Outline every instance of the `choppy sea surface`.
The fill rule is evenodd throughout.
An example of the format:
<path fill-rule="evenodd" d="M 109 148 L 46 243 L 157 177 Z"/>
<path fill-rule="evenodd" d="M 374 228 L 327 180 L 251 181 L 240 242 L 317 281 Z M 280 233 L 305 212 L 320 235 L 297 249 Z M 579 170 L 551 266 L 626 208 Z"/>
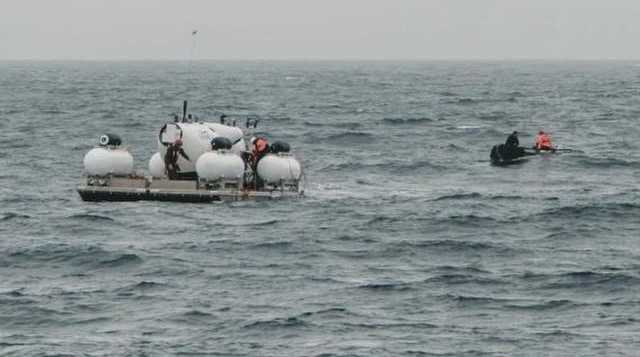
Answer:
<path fill-rule="evenodd" d="M 181 62 L 0 62 L 0 355 L 5 356 L 581 356 L 638 356 L 640 341 L 640 63 L 623 62 L 202 62 L 189 66 Z M 120 134 L 142 170 L 156 149 L 156 132 L 185 99 L 200 118 L 253 115 L 261 118 L 259 133 L 289 142 L 306 169 L 306 197 L 300 200 L 206 204 L 157 203 L 84 203 L 74 191 L 82 173 L 82 157 L 105 131 Z M 531 145 L 538 129 L 548 129 L 557 145 L 577 151 L 533 158 L 519 165 L 493 167 L 488 160 L 490 148 L 518 129 L 522 144 Z"/>

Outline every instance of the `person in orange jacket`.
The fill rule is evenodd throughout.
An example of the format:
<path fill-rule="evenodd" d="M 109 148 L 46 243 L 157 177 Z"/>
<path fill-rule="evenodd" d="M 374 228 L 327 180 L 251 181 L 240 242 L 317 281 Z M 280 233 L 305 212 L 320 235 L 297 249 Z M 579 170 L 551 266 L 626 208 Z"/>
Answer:
<path fill-rule="evenodd" d="M 555 150 L 555 149 L 552 144 L 550 136 L 542 130 L 540 130 L 536 138 L 535 145 L 535 149 L 538 150 Z"/>
<path fill-rule="evenodd" d="M 251 138 L 252 150 L 252 156 L 251 165 L 255 172 L 257 168 L 258 161 L 265 155 L 269 152 L 269 143 L 265 138 L 261 137 Z"/>

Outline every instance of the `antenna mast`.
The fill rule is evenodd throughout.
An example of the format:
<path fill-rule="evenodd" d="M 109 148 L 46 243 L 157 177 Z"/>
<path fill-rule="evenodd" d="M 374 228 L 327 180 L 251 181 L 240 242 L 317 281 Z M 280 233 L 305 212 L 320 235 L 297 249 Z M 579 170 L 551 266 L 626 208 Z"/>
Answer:
<path fill-rule="evenodd" d="M 189 91 L 193 82 L 193 77 L 192 64 L 194 56 L 196 44 L 196 37 L 198 30 L 196 29 L 191 32 L 192 43 L 191 46 L 189 59 L 188 64 L 187 82 L 186 95 L 187 98 L 189 94 Z M 187 115 L 187 100 L 185 99 L 183 103 L 183 117 L 182 121 L 185 122 Z"/>

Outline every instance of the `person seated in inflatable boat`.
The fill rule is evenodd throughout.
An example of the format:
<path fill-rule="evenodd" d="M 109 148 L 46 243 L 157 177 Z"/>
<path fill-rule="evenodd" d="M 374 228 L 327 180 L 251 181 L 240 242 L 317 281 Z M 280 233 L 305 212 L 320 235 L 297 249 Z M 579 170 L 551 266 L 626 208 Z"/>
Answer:
<path fill-rule="evenodd" d="M 513 133 L 509 135 L 505 142 L 505 147 L 509 148 L 507 149 L 512 149 L 518 147 L 519 145 L 518 133 L 517 131 L 513 131 Z"/>
<path fill-rule="evenodd" d="M 551 138 L 549 135 L 542 130 L 540 130 L 536 138 L 534 149 L 540 151 L 540 150 L 551 151 L 555 151 L 555 148 L 552 143 Z"/>
<path fill-rule="evenodd" d="M 513 131 L 506 140 L 504 145 L 500 145 L 495 148 L 499 150 L 500 157 L 505 160 L 511 160 L 525 155 L 524 148 L 519 146 L 518 131 Z"/>

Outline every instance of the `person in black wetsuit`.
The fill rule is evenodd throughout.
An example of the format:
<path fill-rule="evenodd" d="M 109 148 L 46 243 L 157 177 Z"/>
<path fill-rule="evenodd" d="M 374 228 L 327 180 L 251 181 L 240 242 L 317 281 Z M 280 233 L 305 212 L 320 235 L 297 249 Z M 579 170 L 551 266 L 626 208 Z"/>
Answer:
<path fill-rule="evenodd" d="M 511 135 L 510 134 L 506 140 L 505 145 L 505 146 L 510 149 L 515 148 L 519 146 L 518 132 L 516 131 L 514 131 Z"/>
<path fill-rule="evenodd" d="M 177 139 L 173 144 L 169 144 L 164 159 L 165 166 L 167 171 L 167 175 L 170 180 L 178 179 L 179 175 L 180 168 L 177 163 L 178 159 L 178 155 L 180 155 L 190 162 L 190 159 L 183 149 L 181 144 L 183 144 L 181 139 Z"/>
<path fill-rule="evenodd" d="M 519 157 L 523 155 L 523 151 L 519 146 L 518 132 L 515 131 L 511 134 L 510 134 L 506 140 L 502 154 L 504 158 L 510 160 Z"/>

